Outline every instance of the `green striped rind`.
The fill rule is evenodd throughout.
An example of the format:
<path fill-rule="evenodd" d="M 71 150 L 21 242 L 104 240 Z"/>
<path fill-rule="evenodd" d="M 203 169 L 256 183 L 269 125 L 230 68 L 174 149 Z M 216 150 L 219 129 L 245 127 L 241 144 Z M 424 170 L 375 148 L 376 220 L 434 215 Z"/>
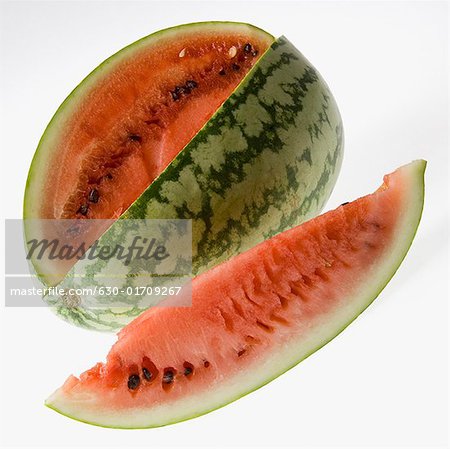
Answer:
<path fill-rule="evenodd" d="M 328 87 L 317 71 L 287 39 L 283 37 L 275 42 L 232 95 L 160 176 L 135 202 L 121 218 L 133 219 L 156 218 L 175 218 L 192 219 L 193 233 L 193 275 L 197 274 L 253 246 L 267 238 L 317 215 L 327 201 L 338 176 L 343 154 L 343 128 L 338 108 Z M 137 302 L 124 309 L 116 309 L 110 299 L 98 298 L 97 309 L 85 310 L 78 308 L 67 309 L 64 305 L 54 304 L 63 317 L 77 325 L 102 330 L 116 330 L 130 321 L 142 311 Z M 99 265 L 97 270 L 91 266 L 86 284 L 99 283 L 96 275 L 105 268 Z"/>

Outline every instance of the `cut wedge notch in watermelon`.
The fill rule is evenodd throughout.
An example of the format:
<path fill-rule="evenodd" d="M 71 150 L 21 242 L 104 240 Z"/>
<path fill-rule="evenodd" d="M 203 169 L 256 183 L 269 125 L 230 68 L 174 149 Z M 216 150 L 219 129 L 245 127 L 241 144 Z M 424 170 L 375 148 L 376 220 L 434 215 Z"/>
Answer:
<path fill-rule="evenodd" d="M 351 202 L 270 239 L 197 277 L 193 282 L 193 306 L 150 309 L 122 330 L 105 363 L 100 363 L 77 378 L 72 376 L 47 400 L 46 405 L 67 416 L 99 426 L 126 428 L 156 427 L 192 418 L 220 407 L 262 386 L 303 360 L 335 337 L 372 303 L 398 269 L 412 242 L 420 220 L 423 205 L 425 161 L 419 160 L 400 168 L 392 174 L 385 176 L 383 185 L 374 193 Z"/>

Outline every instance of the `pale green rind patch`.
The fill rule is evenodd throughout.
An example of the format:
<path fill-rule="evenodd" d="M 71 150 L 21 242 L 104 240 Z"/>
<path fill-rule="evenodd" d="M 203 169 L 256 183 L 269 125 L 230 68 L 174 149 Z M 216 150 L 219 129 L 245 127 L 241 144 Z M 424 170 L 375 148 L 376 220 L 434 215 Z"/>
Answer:
<path fill-rule="evenodd" d="M 264 130 L 264 124 L 268 124 L 272 122 L 270 115 L 265 109 L 260 107 L 260 101 L 254 94 L 250 94 L 246 99 L 246 102 L 240 105 L 234 114 L 236 121 L 243 124 L 243 131 L 247 137 L 258 137 Z M 292 99 L 288 97 L 287 101 L 292 101 Z M 283 101 L 283 99 L 278 99 L 278 101 Z M 242 147 L 247 148 L 246 144 Z"/>

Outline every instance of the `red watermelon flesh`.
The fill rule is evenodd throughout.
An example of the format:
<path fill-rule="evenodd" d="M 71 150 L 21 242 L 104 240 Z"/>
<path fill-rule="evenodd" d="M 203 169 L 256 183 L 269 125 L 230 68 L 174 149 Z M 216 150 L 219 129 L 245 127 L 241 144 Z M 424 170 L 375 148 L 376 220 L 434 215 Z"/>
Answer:
<path fill-rule="evenodd" d="M 376 297 L 394 274 L 406 254 L 417 229 L 423 205 L 425 161 L 415 161 L 386 176 L 381 187 L 374 193 L 347 204 L 274 237 L 197 277 L 193 282 L 193 307 L 152 308 L 123 329 L 108 355 L 106 363 L 100 363 L 77 378 L 72 375 L 47 401 L 48 406 L 75 419 L 106 427 L 137 428 L 159 426 L 195 417 L 226 404 L 265 384 L 299 362 L 331 340 L 358 316 Z"/>

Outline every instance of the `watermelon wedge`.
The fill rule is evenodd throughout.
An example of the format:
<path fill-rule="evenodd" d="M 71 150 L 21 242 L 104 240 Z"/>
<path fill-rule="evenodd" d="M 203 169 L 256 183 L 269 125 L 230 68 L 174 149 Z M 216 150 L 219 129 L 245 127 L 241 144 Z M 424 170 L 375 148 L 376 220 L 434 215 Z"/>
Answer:
<path fill-rule="evenodd" d="M 99 363 L 78 378 L 72 376 L 47 400 L 46 405 L 67 416 L 99 426 L 126 428 L 142 428 L 160 426 L 192 418 L 220 407 L 262 386 L 303 360 L 335 337 L 369 306 L 393 276 L 408 251 L 419 223 L 423 206 L 425 161 L 419 160 L 402 167 L 385 177 L 382 186 L 374 193 L 347 204 L 274 237 L 197 277 L 193 284 L 193 307 L 181 307 L 150 309 L 122 330 L 105 363 Z"/>

